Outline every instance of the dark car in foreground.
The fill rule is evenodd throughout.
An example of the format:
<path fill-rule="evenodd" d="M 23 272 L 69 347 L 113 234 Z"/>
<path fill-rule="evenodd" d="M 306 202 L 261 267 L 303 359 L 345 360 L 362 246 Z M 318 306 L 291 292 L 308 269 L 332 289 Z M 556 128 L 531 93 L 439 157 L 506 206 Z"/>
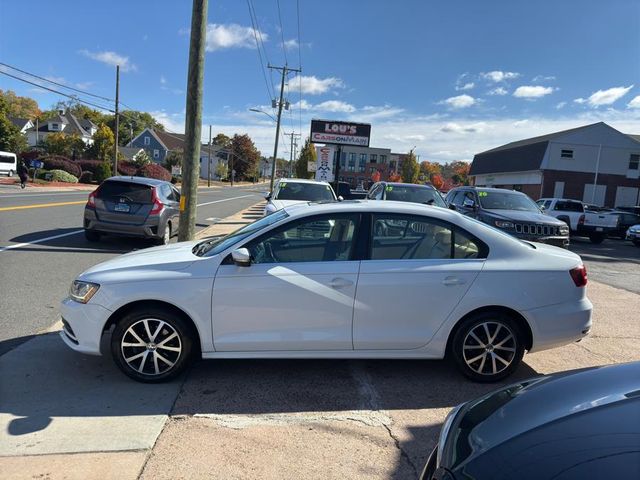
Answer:
<path fill-rule="evenodd" d="M 466 215 L 488 224 L 522 240 L 545 243 L 561 247 L 568 248 L 570 230 L 566 223 L 542 212 L 536 203 L 523 193 L 507 189 L 468 186 L 455 188 L 449 191 L 446 198 L 449 207 Z"/>
<path fill-rule="evenodd" d="M 367 198 L 373 200 L 387 200 L 417 203 L 436 206 L 446 208 L 446 204 L 438 191 L 432 185 L 423 185 L 381 181 L 371 186 Z"/>
<path fill-rule="evenodd" d="M 180 193 L 170 182 L 142 177 L 117 176 L 105 180 L 95 191 L 90 194 L 84 211 L 84 229 L 87 240 L 98 241 L 103 234 L 110 234 L 151 239 L 160 244 L 168 244 L 171 237 L 178 232 Z"/>
<path fill-rule="evenodd" d="M 508 386 L 454 408 L 444 422 L 437 447 L 433 451 L 422 474 L 422 480 L 495 479 L 541 480 L 640 479 L 640 362 L 630 363 L 579 370 L 535 378 Z"/>

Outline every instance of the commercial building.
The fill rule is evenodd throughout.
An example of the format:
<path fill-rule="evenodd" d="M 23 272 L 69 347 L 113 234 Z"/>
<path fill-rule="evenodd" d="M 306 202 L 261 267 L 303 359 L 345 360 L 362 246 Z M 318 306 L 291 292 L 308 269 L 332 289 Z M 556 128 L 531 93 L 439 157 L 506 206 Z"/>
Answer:
<path fill-rule="evenodd" d="M 371 177 L 379 171 L 381 180 L 387 180 L 390 172 L 390 166 L 391 150 L 383 148 L 362 147 L 350 146 L 343 146 L 341 150 L 341 156 L 340 167 L 338 175 L 340 181 L 347 181 L 354 189 L 360 185 L 367 189 L 372 182 Z"/>
<path fill-rule="evenodd" d="M 522 191 L 534 199 L 545 197 L 557 197 L 574 199 L 602 206 L 627 206 L 640 204 L 640 135 L 625 134 L 602 122 L 510 143 L 475 155 L 470 170 L 470 177 L 474 185 L 508 188 Z"/>

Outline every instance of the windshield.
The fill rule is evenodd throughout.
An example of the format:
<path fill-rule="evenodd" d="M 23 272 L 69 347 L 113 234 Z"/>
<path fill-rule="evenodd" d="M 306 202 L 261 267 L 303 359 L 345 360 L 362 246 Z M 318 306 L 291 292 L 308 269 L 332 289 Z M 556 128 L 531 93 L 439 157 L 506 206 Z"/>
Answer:
<path fill-rule="evenodd" d="M 540 212 L 539 207 L 530 198 L 523 194 L 507 192 L 479 191 L 478 195 L 482 208 L 486 209 L 509 210 Z"/>
<path fill-rule="evenodd" d="M 316 184 L 313 183 L 281 182 L 277 193 L 275 199 L 280 200 L 320 201 L 331 201 L 336 199 L 332 188 L 327 184 L 318 183 Z"/>
<path fill-rule="evenodd" d="M 197 244 L 192 251 L 196 256 L 213 256 L 218 254 L 234 244 L 246 238 L 256 232 L 271 225 L 272 225 L 289 216 L 284 210 L 280 210 L 272 214 L 247 225 L 229 234 L 206 240 Z"/>
<path fill-rule="evenodd" d="M 446 205 L 440 194 L 435 190 L 427 187 L 411 186 L 406 186 L 388 185 L 386 188 L 386 200 L 391 200 L 424 204 L 437 206 L 446 208 Z"/>

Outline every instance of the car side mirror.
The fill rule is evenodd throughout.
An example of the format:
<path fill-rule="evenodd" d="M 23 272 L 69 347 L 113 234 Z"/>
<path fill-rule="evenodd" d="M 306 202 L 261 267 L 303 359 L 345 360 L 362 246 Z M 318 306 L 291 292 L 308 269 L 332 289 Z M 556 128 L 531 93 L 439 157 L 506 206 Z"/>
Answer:
<path fill-rule="evenodd" d="M 235 264 L 242 267 L 247 267 L 251 265 L 251 257 L 249 252 L 247 248 L 240 248 L 232 251 L 231 254 L 232 258 Z"/>
<path fill-rule="evenodd" d="M 272 194 L 271 193 L 267 193 L 264 198 L 268 201 L 270 201 L 272 197 Z"/>
<path fill-rule="evenodd" d="M 456 204 L 449 204 L 449 207 L 448 208 L 452 210 L 456 211 L 457 209 L 455 205 Z"/>
<path fill-rule="evenodd" d="M 337 197 L 337 200 L 340 202 L 344 201 L 343 195 L 342 197 L 341 195 Z"/>

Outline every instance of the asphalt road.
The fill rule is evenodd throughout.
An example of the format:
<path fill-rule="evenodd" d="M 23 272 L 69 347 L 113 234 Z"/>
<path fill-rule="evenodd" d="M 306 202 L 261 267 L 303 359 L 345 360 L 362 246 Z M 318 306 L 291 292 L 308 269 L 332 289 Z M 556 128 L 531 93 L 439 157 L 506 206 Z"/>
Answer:
<path fill-rule="evenodd" d="M 67 294 L 70 282 L 80 273 L 93 265 L 126 252 L 151 246 L 150 242 L 144 240 L 107 237 L 96 243 L 90 243 L 84 237 L 82 227 L 83 209 L 89 192 L 36 192 L 6 187 L 0 190 L 0 316 L 0 355 L 39 332 L 49 327 L 58 320 L 58 304 Z M 259 201 L 265 186 L 226 187 L 198 190 L 197 230 L 202 229 Z"/>

